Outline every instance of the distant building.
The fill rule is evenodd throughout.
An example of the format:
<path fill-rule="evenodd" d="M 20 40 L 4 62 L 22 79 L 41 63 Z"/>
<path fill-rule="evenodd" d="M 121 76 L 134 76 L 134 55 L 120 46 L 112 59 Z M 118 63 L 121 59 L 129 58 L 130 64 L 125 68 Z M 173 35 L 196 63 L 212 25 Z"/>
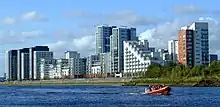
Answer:
<path fill-rule="evenodd" d="M 40 74 L 41 78 L 42 79 L 51 79 L 56 78 L 56 61 L 58 60 L 54 59 L 47 59 L 41 58 L 40 61 L 40 70 L 41 76 Z"/>
<path fill-rule="evenodd" d="M 12 81 L 17 80 L 18 76 L 17 75 L 18 71 L 17 73 L 18 66 L 17 61 L 18 63 L 17 59 L 18 61 L 18 50 L 9 50 L 11 51 L 6 51 L 5 60 L 6 60 L 5 65 L 6 80 Z"/>
<path fill-rule="evenodd" d="M 70 73 L 70 71 L 69 60 L 67 59 L 59 58 L 61 59 L 57 59 L 56 66 L 56 73 L 58 74 L 57 77 L 58 78 L 62 78 L 69 77 Z"/>
<path fill-rule="evenodd" d="M 195 22 L 190 26 L 182 27 L 180 31 L 179 30 L 178 48 L 178 62 L 182 64 L 188 65 L 188 66 L 192 67 L 199 64 L 208 65 L 209 63 L 209 42 L 208 35 L 209 37 L 208 27 L 208 23 L 206 22 Z"/>
<path fill-rule="evenodd" d="M 209 64 L 210 64 L 214 61 L 217 61 L 218 59 L 218 55 L 216 54 L 210 54 L 209 57 L 209 62 L 210 60 Z"/>
<path fill-rule="evenodd" d="M 170 58 L 170 60 L 176 63 L 178 63 L 178 40 L 172 40 L 168 41 L 168 50 Z"/>
<path fill-rule="evenodd" d="M 41 51 L 45 52 L 49 51 L 49 48 L 46 46 L 35 46 L 35 47 L 19 49 L 17 50 L 11 50 L 6 52 L 6 59 L 5 65 L 6 79 L 9 80 L 13 80 L 11 81 L 18 80 L 28 80 L 39 79 L 40 77 L 39 69 L 35 67 L 39 66 L 39 63 L 37 62 L 41 56 L 45 56 L 41 54 L 36 55 L 36 52 Z"/>
<path fill-rule="evenodd" d="M 39 80 L 41 78 L 40 73 L 41 75 L 40 70 L 40 61 L 42 58 L 50 60 L 54 59 L 53 58 L 53 52 L 47 51 L 34 51 L 33 58 L 33 69 L 34 67 L 33 72 L 34 72 L 33 75 L 34 79 Z"/>
<path fill-rule="evenodd" d="M 116 26 L 109 26 L 101 25 L 103 26 L 98 26 L 97 29 L 95 37 L 96 37 L 96 54 L 98 54 L 103 53 L 110 52 L 110 37 L 112 34 L 112 28 L 116 28 Z"/>
<path fill-rule="evenodd" d="M 48 46 L 37 46 L 29 48 L 29 79 L 32 80 L 37 79 L 37 72 L 36 74 L 37 70 L 37 67 L 36 69 L 37 63 L 39 61 L 36 61 L 41 59 L 35 59 L 34 60 L 34 56 L 35 54 L 36 56 L 36 53 L 34 52 L 39 51 L 49 51 L 49 50 Z M 39 57 L 37 56 L 38 58 L 42 58 L 40 57 Z M 35 58 L 37 57 L 35 56 L 36 57 Z"/>
<path fill-rule="evenodd" d="M 65 58 L 68 59 L 68 63 L 70 68 L 70 72 L 68 73 L 72 76 L 71 77 L 79 76 L 77 75 L 83 75 L 79 72 L 81 72 L 80 69 L 80 53 L 75 51 L 66 51 L 65 54 Z"/>
<path fill-rule="evenodd" d="M 97 66 L 98 66 L 97 63 L 101 64 L 100 63 L 100 55 L 98 54 L 93 54 L 95 55 L 90 55 L 87 57 L 86 66 L 86 74 L 88 75 L 93 74 L 92 69 L 92 67 Z M 100 65 L 99 64 L 99 66 L 100 66 Z"/>
<path fill-rule="evenodd" d="M 149 42 L 146 40 L 141 40 L 137 41 L 124 41 L 124 76 L 134 76 L 138 73 L 147 71 L 147 67 L 152 64 L 159 64 L 163 65 L 163 61 L 161 57 L 160 52 L 151 52 L 151 50 L 149 48 Z"/>
<path fill-rule="evenodd" d="M 111 74 L 113 75 L 117 74 L 121 73 L 120 74 L 124 72 L 124 58 L 123 58 L 124 56 L 123 41 L 135 40 L 139 40 L 138 39 L 136 35 L 136 28 L 120 27 L 118 28 L 113 28 L 112 31 L 112 35 L 110 37 L 110 60 Z"/>
<path fill-rule="evenodd" d="M 101 71 L 103 75 L 104 74 L 106 76 L 110 76 L 111 71 L 110 73 L 111 69 L 110 68 L 110 52 L 107 53 L 102 53 L 101 52 L 100 57 Z"/>
<path fill-rule="evenodd" d="M 86 66 L 87 58 L 81 58 L 79 59 L 80 63 L 79 66 L 80 64 L 80 70 L 79 74 L 83 77 L 85 77 L 86 73 Z"/>
<path fill-rule="evenodd" d="M 21 53 L 21 80 L 29 80 L 29 70 L 30 66 L 29 68 L 30 64 L 29 66 L 29 59 L 30 61 L 29 57 L 29 53 Z"/>

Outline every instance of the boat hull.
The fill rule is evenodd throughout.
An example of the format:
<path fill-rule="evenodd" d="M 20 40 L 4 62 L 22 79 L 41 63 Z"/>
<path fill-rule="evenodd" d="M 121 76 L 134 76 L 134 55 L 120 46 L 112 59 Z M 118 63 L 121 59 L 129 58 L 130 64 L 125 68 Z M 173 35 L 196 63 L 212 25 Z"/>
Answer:
<path fill-rule="evenodd" d="M 144 94 L 157 95 L 169 95 L 170 93 L 171 88 L 168 86 L 166 86 L 160 89 L 147 92 Z"/>

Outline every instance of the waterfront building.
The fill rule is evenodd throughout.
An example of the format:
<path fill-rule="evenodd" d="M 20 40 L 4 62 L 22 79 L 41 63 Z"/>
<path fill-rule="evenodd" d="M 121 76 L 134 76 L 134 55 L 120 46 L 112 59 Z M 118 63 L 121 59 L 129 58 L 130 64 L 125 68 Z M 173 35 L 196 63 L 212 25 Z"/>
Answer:
<path fill-rule="evenodd" d="M 160 52 L 151 52 L 150 47 L 149 49 L 149 44 L 148 40 L 141 40 L 137 41 L 124 41 L 124 76 L 137 76 L 136 74 L 145 72 L 146 70 L 147 72 L 147 67 L 152 64 L 159 64 L 163 65 L 164 63 L 161 57 Z"/>
<path fill-rule="evenodd" d="M 110 37 L 110 61 L 111 75 L 114 75 L 118 74 L 122 75 L 122 74 L 124 71 L 124 58 L 123 58 L 124 56 L 123 41 L 134 40 L 138 40 L 138 38 L 136 36 L 136 28 L 120 27 L 116 28 L 113 28 L 112 31 L 112 35 Z"/>
<path fill-rule="evenodd" d="M 102 74 L 105 74 L 102 76 L 110 76 L 110 52 L 106 53 L 101 53 L 100 56 L 100 60 L 101 70 Z"/>
<path fill-rule="evenodd" d="M 53 58 L 53 52 L 47 51 L 34 51 L 33 58 L 33 69 L 34 67 L 33 72 L 34 72 L 33 75 L 34 79 L 39 80 L 41 78 L 40 73 L 41 75 L 40 70 L 40 62 L 41 58 L 48 59 L 48 60 L 52 60 Z"/>
<path fill-rule="evenodd" d="M 169 41 L 168 42 L 168 49 L 170 60 L 176 63 L 178 63 L 178 40 L 171 40 Z"/>
<path fill-rule="evenodd" d="M 178 47 L 178 62 L 182 64 L 188 65 L 190 67 L 201 64 L 206 65 L 210 64 L 209 63 L 209 40 L 208 23 L 206 22 L 196 22 L 189 26 L 182 27 L 180 31 L 179 30 Z"/>
<path fill-rule="evenodd" d="M 11 50 L 6 52 L 6 56 L 5 61 L 6 59 L 5 65 L 6 79 L 9 80 L 28 80 L 37 79 L 37 75 L 40 79 L 40 75 L 39 71 L 35 71 L 38 69 L 36 67 L 38 62 L 35 62 L 41 58 L 41 55 L 37 55 L 36 57 L 36 52 L 41 51 L 49 51 L 49 48 L 46 46 L 35 46 L 35 47 L 19 49 L 15 50 Z"/>
<path fill-rule="evenodd" d="M 55 77 L 60 78 L 69 78 L 70 74 L 70 72 L 69 59 L 59 58 L 61 59 L 57 59 L 56 64 L 56 72 L 54 73 L 59 74 Z"/>
<path fill-rule="evenodd" d="M 86 66 L 86 75 L 89 76 L 89 75 L 94 73 L 92 71 L 92 67 L 97 66 L 97 63 L 101 62 L 100 61 L 100 55 L 98 54 L 93 54 L 95 55 L 90 55 L 87 57 Z"/>
<path fill-rule="evenodd" d="M 81 75 L 81 77 L 85 77 L 86 75 L 86 66 L 87 58 L 80 58 L 79 60 L 80 64 L 79 62 L 80 67 L 79 70 L 80 68 L 79 72 L 80 71 L 78 75 Z"/>
<path fill-rule="evenodd" d="M 69 73 L 71 77 L 82 76 L 83 74 L 81 72 L 80 65 L 81 67 L 80 62 L 80 53 L 76 51 L 66 51 L 65 54 L 65 58 L 68 59 L 68 63 L 70 68 L 70 72 Z"/>
<path fill-rule="evenodd" d="M 47 59 L 41 58 L 40 61 L 40 72 L 41 76 L 40 74 L 41 78 L 39 79 L 51 79 L 56 78 L 56 74 L 55 76 L 56 72 L 56 61 L 58 60 L 54 59 Z"/>
<path fill-rule="evenodd" d="M 111 26 L 101 25 L 103 26 L 98 26 L 97 29 L 95 36 L 96 40 L 96 54 L 105 53 L 110 52 L 110 37 L 112 34 L 112 28 L 116 28 L 116 26 Z"/>
<path fill-rule="evenodd" d="M 37 73 L 36 69 L 37 71 L 36 65 L 37 65 L 36 61 L 39 60 L 41 59 L 35 59 L 34 59 L 34 55 L 35 55 L 37 54 L 33 54 L 37 51 L 49 51 L 49 50 L 48 46 L 37 46 L 29 48 L 29 79 L 32 80 L 37 79 L 37 77 L 36 73 L 37 75 L 36 71 Z M 37 58 L 42 58 L 40 57 L 39 57 Z M 36 55 L 35 57 L 36 58 Z"/>
<path fill-rule="evenodd" d="M 18 66 L 17 61 L 18 63 L 17 59 L 18 61 L 18 53 L 17 51 L 19 50 L 9 50 L 11 51 L 6 51 L 5 58 L 5 66 L 6 80 L 12 81 L 17 80 L 17 76 L 18 78 L 17 74 L 17 70 Z"/>

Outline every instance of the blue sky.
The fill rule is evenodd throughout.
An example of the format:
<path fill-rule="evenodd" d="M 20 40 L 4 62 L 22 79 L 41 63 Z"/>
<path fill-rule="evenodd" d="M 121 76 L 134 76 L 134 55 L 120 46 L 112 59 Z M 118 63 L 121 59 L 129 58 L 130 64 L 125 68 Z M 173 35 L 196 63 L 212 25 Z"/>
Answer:
<path fill-rule="evenodd" d="M 94 40 L 95 26 L 101 24 L 109 24 L 130 26 L 137 27 L 138 31 L 138 36 L 140 35 L 144 38 L 152 41 L 151 45 L 161 47 L 166 46 L 167 40 L 176 38 L 179 27 L 189 24 L 194 21 L 199 20 L 209 21 L 212 41 L 211 44 L 211 52 L 220 54 L 220 48 L 215 47 L 215 43 L 218 43 L 219 38 L 217 33 L 220 33 L 218 21 L 220 13 L 220 9 L 219 7 L 220 1 L 216 0 L 208 0 L 204 1 L 198 0 L 145 0 L 53 0 L 55 1 L 47 0 L 1 0 L 0 7 L 0 60 L 0 75 L 3 75 L 4 69 L 4 55 L 5 51 L 14 48 L 30 47 L 36 45 L 48 45 L 52 51 L 56 52 L 56 57 L 61 57 L 64 50 L 75 50 L 80 51 L 83 57 L 94 52 Z"/>

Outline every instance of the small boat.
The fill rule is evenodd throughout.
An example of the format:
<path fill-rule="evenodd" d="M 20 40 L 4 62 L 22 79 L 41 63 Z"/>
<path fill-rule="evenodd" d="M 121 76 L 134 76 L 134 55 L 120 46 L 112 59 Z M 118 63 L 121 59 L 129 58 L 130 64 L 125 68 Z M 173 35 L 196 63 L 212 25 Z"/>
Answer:
<path fill-rule="evenodd" d="M 156 95 L 169 95 L 171 90 L 172 89 L 168 86 L 164 86 L 158 89 L 147 91 L 145 89 L 145 94 Z"/>

